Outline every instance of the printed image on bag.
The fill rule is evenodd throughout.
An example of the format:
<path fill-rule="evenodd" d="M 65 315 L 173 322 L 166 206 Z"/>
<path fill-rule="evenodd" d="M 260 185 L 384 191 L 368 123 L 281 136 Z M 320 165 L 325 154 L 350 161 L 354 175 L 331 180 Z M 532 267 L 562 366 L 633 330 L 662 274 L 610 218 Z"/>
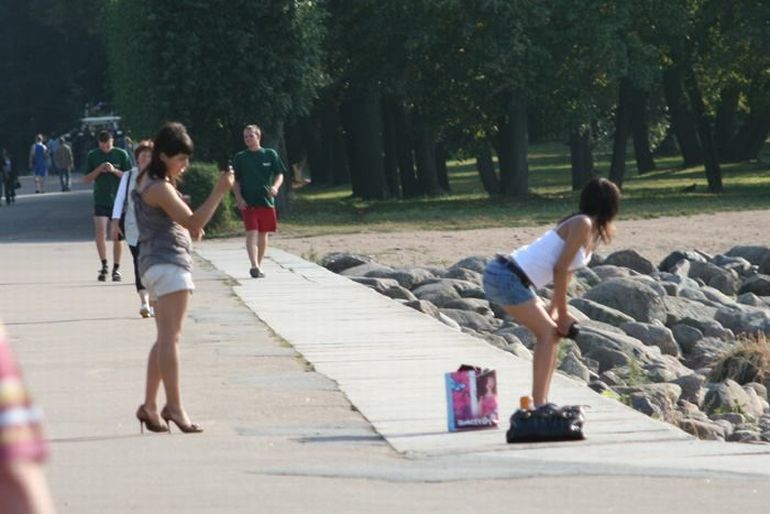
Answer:
<path fill-rule="evenodd" d="M 464 365 L 456 371 L 445 374 L 445 381 L 447 401 L 447 422 L 449 431 L 469 430 L 496 427 L 499 423 L 497 395 L 497 383 L 495 371 Z"/>

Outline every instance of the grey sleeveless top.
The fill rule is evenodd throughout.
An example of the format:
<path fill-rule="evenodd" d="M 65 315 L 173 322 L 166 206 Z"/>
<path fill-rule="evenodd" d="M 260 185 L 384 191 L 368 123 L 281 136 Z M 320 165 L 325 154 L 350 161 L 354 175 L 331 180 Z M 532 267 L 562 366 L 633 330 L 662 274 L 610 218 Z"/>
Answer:
<path fill-rule="evenodd" d="M 138 262 L 139 273 L 143 276 L 151 266 L 158 264 L 171 264 L 179 266 L 188 271 L 192 271 L 191 249 L 192 245 L 189 231 L 171 219 L 162 208 L 151 206 L 145 203 L 140 192 L 134 188 L 132 195 L 139 232 L 139 244 L 140 248 Z M 151 180 L 143 184 L 142 192 L 162 180 Z"/>

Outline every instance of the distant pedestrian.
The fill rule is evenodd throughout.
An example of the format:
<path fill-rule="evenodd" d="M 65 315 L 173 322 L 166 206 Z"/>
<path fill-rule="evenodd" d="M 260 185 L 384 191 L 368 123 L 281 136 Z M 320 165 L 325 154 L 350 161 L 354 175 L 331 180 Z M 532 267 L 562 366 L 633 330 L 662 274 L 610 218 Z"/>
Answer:
<path fill-rule="evenodd" d="M 156 318 L 157 336 L 148 357 L 145 398 L 135 414 L 141 426 L 155 432 L 169 431 L 171 421 L 184 433 L 195 433 L 203 431 L 201 427 L 191 422 L 182 402 L 180 379 L 179 346 L 190 293 L 194 288 L 192 273 L 191 239 L 201 239 L 203 228 L 208 223 L 225 194 L 231 189 L 234 181 L 232 170 L 224 170 L 208 198 L 193 212 L 183 200 L 175 184 L 187 167 L 194 145 L 184 126 L 178 123 L 168 123 L 155 136 L 151 162 L 138 178 L 136 188 L 133 193 L 140 236 L 139 272 L 151 298 L 156 301 Z M 157 399 L 161 382 L 165 388 L 166 406 L 159 413 Z"/>
<path fill-rule="evenodd" d="M 57 170 L 59 174 L 60 183 L 62 191 L 71 191 L 71 176 L 74 166 L 73 154 L 71 148 L 67 143 L 65 137 L 62 136 L 59 140 L 59 145 L 54 152 L 53 159 Z"/>
<path fill-rule="evenodd" d="M 130 170 L 130 159 L 125 150 L 114 147 L 112 133 L 103 130 L 98 137 L 98 147 L 88 153 L 86 167 L 87 173 L 84 177 L 85 183 L 94 183 L 94 212 L 95 240 L 98 254 L 101 262 L 101 266 L 97 279 L 101 281 L 106 281 L 109 270 L 107 258 L 106 240 L 109 220 L 112 214 L 115 198 L 123 172 Z M 112 281 L 118 282 L 123 279 L 119 270 L 122 251 L 122 243 L 120 237 L 113 237 L 113 258 Z"/>
<path fill-rule="evenodd" d="M 265 277 L 262 267 L 262 261 L 267 250 L 269 234 L 277 231 L 277 220 L 275 208 L 275 199 L 283 182 L 286 167 L 275 150 L 261 146 L 261 129 L 255 124 L 245 126 L 243 133 L 244 142 L 247 149 L 236 154 L 232 160 L 235 173 L 235 184 L 233 188 L 238 208 L 242 215 L 246 233 L 246 247 L 251 266 L 249 271 L 252 278 Z"/>
<path fill-rule="evenodd" d="M 54 510 L 53 503 L 42 466 L 47 456 L 47 446 L 41 432 L 39 410 L 33 406 L 22 380 L 21 371 L 15 360 L 7 343 L 2 325 L 0 325 L 0 514 L 53 514 Z"/>
<path fill-rule="evenodd" d="M 2 172 L 4 180 L 4 184 L 6 205 L 10 205 L 15 203 L 16 192 L 17 176 L 12 163 L 9 152 L 4 147 L 2 150 Z"/>
<path fill-rule="evenodd" d="M 39 133 L 35 138 L 35 142 L 31 145 L 29 156 L 29 168 L 33 173 L 35 185 L 35 193 L 45 193 L 45 183 L 48 172 L 48 166 L 47 162 L 48 156 L 48 149 L 43 143 L 43 136 Z"/>
<path fill-rule="evenodd" d="M 135 282 L 136 289 L 140 299 L 140 315 L 144 318 L 151 317 L 154 313 L 153 307 L 150 305 L 148 292 L 142 282 L 138 267 L 138 259 L 140 250 L 139 237 L 139 230 L 136 217 L 133 197 L 132 193 L 135 189 L 138 175 L 144 171 L 151 161 L 153 145 L 152 139 L 139 142 L 134 151 L 137 166 L 123 174 L 114 204 L 112 215 L 112 229 L 113 239 L 119 235 L 115 231 L 121 231 L 130 249 L 134 266 Z"/>

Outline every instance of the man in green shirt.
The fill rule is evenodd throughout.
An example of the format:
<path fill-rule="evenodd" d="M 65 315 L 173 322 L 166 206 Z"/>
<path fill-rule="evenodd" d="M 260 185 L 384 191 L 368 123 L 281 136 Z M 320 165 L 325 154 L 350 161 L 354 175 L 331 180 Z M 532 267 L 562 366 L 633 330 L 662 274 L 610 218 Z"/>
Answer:
<path fill-rule="evenodd" d="M 106 256 L 107 248 L 106 240 L 108 223 L 112 213 L 113 205 L 119 184 L 124 171 L 130 170 L 131 166 L 130 159 L 126 151 L 113 146 L 113 135 L 107 131 L 101 131 L 98 136 L 99 148 L 89 151 L 87 158 L 85 182 L 94 184 L 94 213 L 95 241 L 101 264 L 101 268 L 98 275 L 98 281 L 105 281 L 108 274 L 108 264 Z M 119 269 L 122 250 L 122 244 L 120 239 L 117 235 L 113 240 L 113 253 L 114 261 L 112 275 L 112 280 L 118 282 L 122 279 Z"/>
<path fill-rule="evenodd" d="M 247 125 L 242 132 L 247 149 L 236 154 L 233 159 L 233 166 L 235 174 L 234 194 L 243 219 L 246 233 L 246 246 L 251 265 L 250 274 L 254 279 L 266 276 L 260 267 L 268 245 L 268 234 L 277 230 L 275 206 L 275 198 L 282 183 L 286 167 L 275 150 L 261 147 L 261 129 L 256 125 Z"/>

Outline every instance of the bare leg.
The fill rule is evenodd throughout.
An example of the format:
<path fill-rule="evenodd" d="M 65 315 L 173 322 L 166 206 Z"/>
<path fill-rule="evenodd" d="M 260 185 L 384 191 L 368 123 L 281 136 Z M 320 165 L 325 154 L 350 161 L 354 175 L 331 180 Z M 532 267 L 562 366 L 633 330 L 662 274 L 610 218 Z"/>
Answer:
<path fill-rule="evenodd" d="M 0 513 L 20 513 L 53 514 L 55 510 L 47 482 L 40 464 L 33 462 L 25 461 L 0 465 L 0 497 L 2 501 L 0 505 Z"/>
<path fill-rule="evenodd" d="M 269 233 L 265 232 L 259 232 L 257 239 L 257 261 L 259 266 L 261 267 L 263 258 L 266 252 L 268 245 L 268 239 Z"/>
<path fill-rule="evenodd" d="M 113 265 L 119 265 L 121 260 L 123 244 L 118 235 L 113 238 Z"/>
<path fill-rule="evenodd" d="M 257 241 L 258 231 L 246 231 L 246 246 L 248 255 L 252 268 L 256 267 L 258 266 L 257 253 Z"/>
<path fill-rule="evenodd" d="M 533 361 L 533 381 L 532 394 L 535 406 L 539 406 L 548 402 L 548 396 L 551 378 L 555 363 L 557 344 L 559 340 L 555 323 L 537 299 L 533 299 L 525 304 L 513 306 L 511 305 L 503 307 L 506 311 L 534 333 L 537 339 L 537 343 L 535 347 Z"/>
<path fill-rule="evenodd" d="M 107 225 L 108 217 L 94 216 L 95 236 L 95 240 L 98 254 L 101 262 L 102 261 L 106 260 L 106 243 Z"/>
<path fill-rule="evenodd" d="M 186 313 L 189 295 L 189 291 L 184 290 L 158 297 L 155 311 L 158 330 L 157 351 L 160 371 L 166 396 L 167 407 L 175 417 L 186 424 L 191 423 L 183 407 L 180 387 L 179 364 L 179 345 L 181 338 L 181 329 Z"/>

